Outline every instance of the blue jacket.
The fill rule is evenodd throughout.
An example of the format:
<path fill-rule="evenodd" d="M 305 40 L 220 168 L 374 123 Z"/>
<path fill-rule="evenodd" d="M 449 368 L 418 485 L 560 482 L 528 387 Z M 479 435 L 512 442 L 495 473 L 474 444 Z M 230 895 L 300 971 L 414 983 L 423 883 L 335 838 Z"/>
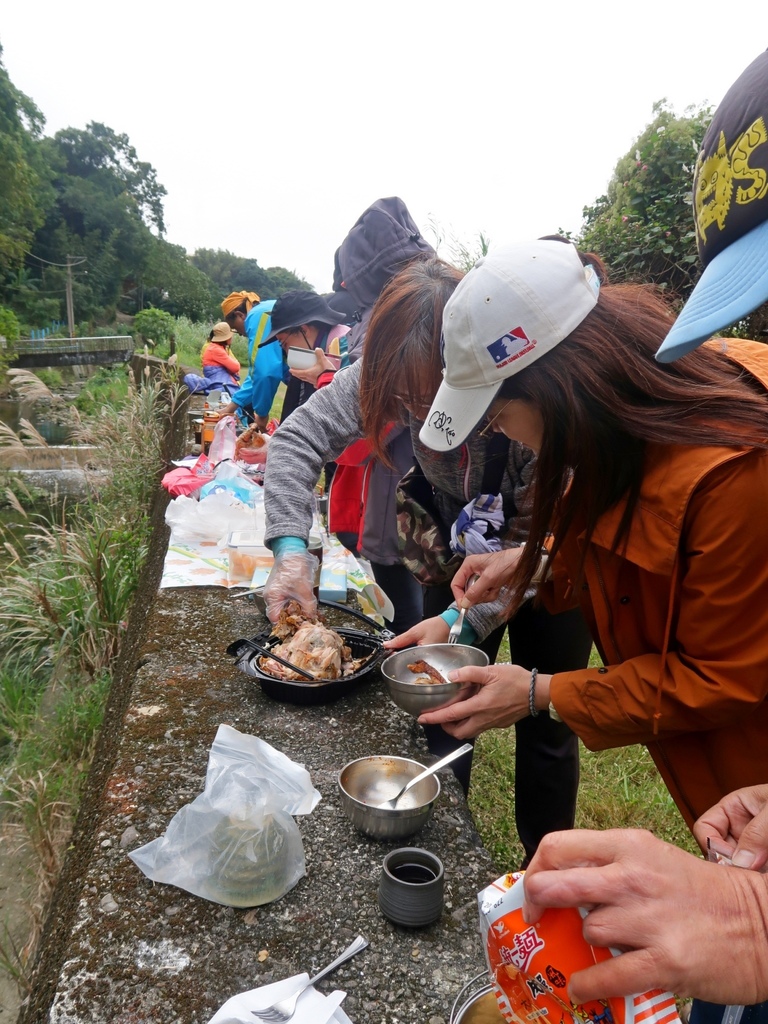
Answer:
<path fill-rule="evenodd" d="M 241 409 L 250 411 L 259 416 L 268 416 L 278 388 L 281 382 L 288 383 L 290 377 L 280 344 L 276 342 L 268 344 L 261 349 L 261 340 L 271 332 L 271 313 L 276 300 L 272 299 L 261 302 L 253 306 L 245 318 L 244 325 L 249 344 L 249 372 L 242 385 L 232 396 L 233 402 Z"/>

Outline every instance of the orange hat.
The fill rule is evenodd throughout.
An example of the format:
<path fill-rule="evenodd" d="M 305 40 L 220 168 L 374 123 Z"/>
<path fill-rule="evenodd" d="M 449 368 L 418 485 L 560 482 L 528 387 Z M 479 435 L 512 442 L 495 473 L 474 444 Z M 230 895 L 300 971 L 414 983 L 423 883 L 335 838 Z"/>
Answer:
<path fill-rule="evenodd" d="M 232 292 L 222 301 L 221 306 L 222 312 L 225 317 L 227 316 L 245 302 L 246 313 L 256 304 L 260 301 L 259 295 L 255 293 L 246 291 L 240 291 L 238 292 Z"/>

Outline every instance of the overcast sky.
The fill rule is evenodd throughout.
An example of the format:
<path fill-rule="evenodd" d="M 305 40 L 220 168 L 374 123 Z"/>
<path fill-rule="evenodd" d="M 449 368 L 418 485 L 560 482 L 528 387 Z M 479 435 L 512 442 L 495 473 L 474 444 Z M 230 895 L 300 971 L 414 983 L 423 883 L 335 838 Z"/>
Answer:
<path fill-rule="evenodd" d="M 219 248 L 295 271 L 322 291 L 330 290 L 335 249 L 360 213 L 379 196 L 400 195 L 430 241 L 429 220 L 470 245 L 481 230 L 496 244 L 581 226 L 581 209 L 603 193 L 616 163 L 650 120 L 654 101 L 667 98 L 679 114 L 690 104 L 717 103 L 742 70 L 768 45 L 768 3 L 752 5 L 747 16 L 735 3 L 674 0 L 541 0 L 537 2 L 469 0 L 333 0 L 253 0 L 93 2 L 89 0 L 4 3 L 0 26 L 4 62 L 13 83 L 33 99 L 46 117 L 46 133 L 99 121 L 128 136 L 140 159 L 151 162 L 167 192 L 165 214 L 168 240 L 188 249 Z"/>

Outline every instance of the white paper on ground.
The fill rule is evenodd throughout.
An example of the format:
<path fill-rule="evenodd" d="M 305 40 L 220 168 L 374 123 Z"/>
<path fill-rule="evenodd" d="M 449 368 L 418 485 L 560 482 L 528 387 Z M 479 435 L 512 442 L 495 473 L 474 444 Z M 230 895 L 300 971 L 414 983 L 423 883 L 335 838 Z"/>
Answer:
<path fill-rule="evenodd" d="M 257 1020 L 252 1011 L 266 1008 L 278 1001 L 289 996 L 309 980 L 309 975 L 305 973 L 258 988 L 241 993 L 227 1000 L 210 1020 L 208 1024 L 256 1024 Z M 340 1005 L 347 993 L 337 990 L 326 997 L 311 986 L 301 994 L 291 1024 L 353 1024 Z"/>

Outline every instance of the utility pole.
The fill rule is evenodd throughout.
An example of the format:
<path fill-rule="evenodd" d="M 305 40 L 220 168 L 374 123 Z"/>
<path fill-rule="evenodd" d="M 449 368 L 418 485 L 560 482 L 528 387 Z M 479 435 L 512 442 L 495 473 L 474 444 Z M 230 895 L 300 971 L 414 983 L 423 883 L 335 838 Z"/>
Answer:
<path fill-rule="evenodd" d="M 75 332 L 72 286 L 72 260 L 75 258 L 67 254 L 67 262 L 66 267 L 67 271 L 66 294 L 67 317 L 68 321 L 69 337 L 73 339 Z"/>

